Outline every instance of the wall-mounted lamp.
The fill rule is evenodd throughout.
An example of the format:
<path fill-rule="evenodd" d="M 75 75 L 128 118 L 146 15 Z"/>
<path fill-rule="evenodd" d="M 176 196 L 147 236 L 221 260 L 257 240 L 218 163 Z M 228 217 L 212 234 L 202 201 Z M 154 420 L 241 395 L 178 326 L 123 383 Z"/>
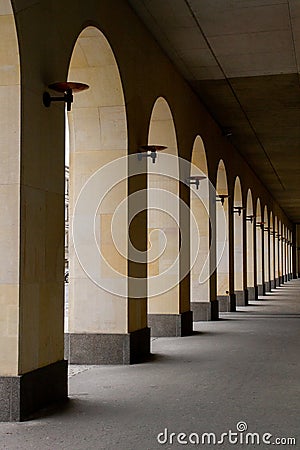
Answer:
<path fill-rule="evenodd" d="M 216 196 L 216 201 L 220 201 L 222 205 L 223 207 L 224 205 L 225 198 L 229 198 L 229 195 L 227 194 L 221 194 Z"/>
<path fill-rule="evenodd" d="M 246 217 L 246 221 L 250 221 L 248 222 L 253 223 L 253 221 L 255 217 L 255 215 L 249 215 L 247 216 Z"/>
<path fill-rule="evenodd" d="M 199 185 L 200 181 L 206 178 L 206 176 L 194 175 L 196 176 L 191 176 L 186 179 L 188 180 L 186 180 L 189 185 L 195 185 L 197 190 L 199 189 Z"/>
<path fill-rule="evenodd" d="M 48 92 L 44 92 L 43 97 L 43 103 L 45 107 L 50 107 L 51 102 L 64 101 L 67 105 L 67 111 L 71 111 L 71 105 L 73 101 L 73 93 L 82 92 L 90 87 L 86 84 L 78 82 L 57 82 L 49 85 L 48 84 L 48 88 L 57 92 L 65 94 L 61 97 L 52 97 Z"/>
<path fill-rule="evenodd" d="M 241 216 L 241 212 L 246 209 L 244 208 L 246 207 L 240 206 L 234 206 L 233 209 L 233 213 L 238 213 L 239 216 Z"/>
<path fill-rule="evenodd" d="M 263 231 L 265 222 L 260 222 L 262 221 L 258 222 L 257 221 L 256 226 L 257 228 L 261 228 Z"/>
<path fill-rule="evenodd" d="M 155 159 L 157 158 L 157 151 L 161 151 L 167 148 L 166 146 L 156 145 L 144 145 L 139 148 L 138 159 L 140 161 L 141 161 L 143 157 L 148 157 L 152 158 L 152 162 L 155 163 Z"/>

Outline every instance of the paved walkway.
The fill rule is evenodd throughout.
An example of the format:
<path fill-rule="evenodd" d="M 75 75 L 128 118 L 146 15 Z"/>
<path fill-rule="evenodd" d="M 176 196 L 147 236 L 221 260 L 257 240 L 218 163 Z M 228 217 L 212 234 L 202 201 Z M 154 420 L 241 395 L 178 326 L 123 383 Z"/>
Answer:
<path fill-rule="evenodd" d="M 45 413 L 43 418 L 22 423 L 0 423 L 0 449 L 75 450 L 145 450 L 185 448 L 263 449 L 274 448 L 300 448 L 300 360 L 299 356 L 300 334 L 300 280 L 294 280 L 250 305 L 239 309 L 237 313 L 224 314 L 219 322 L 195 323 L 195 335 L 184 338 L 166 338 L 154 339 L 152 343 L 153 361 L 135 366 L 92 366 L 72 366 L 70 373 L 70 401 L 63 410 Z M 296 437 L 297 445 L 270 445 L 266 443 L 247 445 L 242 443 L 254 432 L 258 433 L 253 439 L 262 439 L 264 433 L 269 433 L 273 436 L 265 435 L 266 442 L 274 443 L 276 438 Z M 201 444 L 204 432 L 214 432 L 217 439 L 229 430 L 236 432 L 239 421 L 240 432 L 230 437 L 232 443 L 239 438 L 239 444 L 228 443 L 228 436 L 224 438 L 224 444 L 213 445 Z M 184 442 L 189 439 L 196 444 L 170 444 L 171 432 L 187 434 L 178 437 Z M 156 437 L 168 428 L 168 444 L 159 444 Z M 159 437 L 162 443 L 165 439 L 165 432 Z M 247 432 L 242 432 L 243 427 L 248 427 Z M 199 437 L 200 444 L 196 445 Z"/>

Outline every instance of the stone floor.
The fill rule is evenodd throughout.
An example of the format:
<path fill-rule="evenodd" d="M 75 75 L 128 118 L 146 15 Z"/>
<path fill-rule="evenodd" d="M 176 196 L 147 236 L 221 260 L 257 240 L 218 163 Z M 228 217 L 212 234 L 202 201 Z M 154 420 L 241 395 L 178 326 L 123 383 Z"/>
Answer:
<path fill-rule="evenodd" d="M 70 371 L 70 400 L 64 409 L 44 412 L 42 418 L 21 423 L 0 423 L 0 449 L 16 450 L 21 449 L 119 450 L 146 450 L 182 448 L 208 448 L 217 447 L 226 449 L 269 448 L 268 441 L 277 448 L 300 448 L 300 352 L 300 280 L 294 280 L 245 307 L 240 307 L 236 313 L 222 314 L 222 321 L 195 323 L 195 335 L 184 338 L 163 338 L 152 340 L 152 360 L 144 364 L 129 366 L 71 366 Z M 224 437 L 224 444 L 208 444 L 204 432 L 215 433 L 216 439 L 221 440 L 221 433 L 236 432 L 238 423 L 239 434 Z M 294 445 L 275 444 L 275 438 L 296 438 L 298 444 Z M 187 434 L 179 436 L 181 442 L 192 441 L 188 444 L 178 443 L 178 432 Z M 250 433 L 259 433 L 254 437 L 256 444 L 252 445 Z M 262 440 L 265 433 L 266 443 L 257 444 L 258 439 Z M 166 428 L 169 442 L 164 445 Z M 156 436 L 163 432 L 159 443 Z"/>

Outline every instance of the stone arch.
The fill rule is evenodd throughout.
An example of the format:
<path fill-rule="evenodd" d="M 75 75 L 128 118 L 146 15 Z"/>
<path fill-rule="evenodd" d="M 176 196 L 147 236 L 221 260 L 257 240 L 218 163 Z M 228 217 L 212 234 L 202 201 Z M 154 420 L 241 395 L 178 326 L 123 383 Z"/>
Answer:
<path fill-rule="evenodd" d="M 274 258 L 275 254 L 275 247 L 274 224 L 273 213 L 271 210 L 270 214 L 269 223 L 269 230 L 270 250 L 270 285 L 271 289 L 275 287 L 274 278 L 275 280 L 275 262 Z"/>
<path fill-rule="evenodd" d="M 233 210 L 234 216 L 234 290 L 235 292 L 237 305 L 244 305 L 244 266 L 243 243 L 243 219 L 244 215 L 243 206 L 242 189 L 240 179 L 237 175 L 235 180 L 234 189 L 234 198 L 233 202 L 234 212 Z"/>
<path fill-rule="evenodd" d="M 127 250 L 127 241 L 128 219 L 126 210 L 118 216 L 118 242 L 123 250 L 122 254 L 117 250 L 111 231 L 113 217 L 118 207 L 127 197 L 127 163 L 125 158 L 119 166 L 119 177 L 121 181 L 105 193 L 104 199 L 95 214 L 95 238 L 103 259 L 96 269 L 98 284 L 81 266 L 75 254 L 76 249 L 72 240 L 69 241 L 70 268 L 69 285 L 69 345 L 70 349 L 69 360 L 73 363 L 90 363 L 115 362 L 122 363 L 110 349 L 110 343 L 101 337 L 118 335 L 122 347 L 122 338 L 126 339 L 127 332 L 140 328 L 139 320 L 131 322 L 134 315 L 128 313 Z M 75 95 L 72 110 L 68 115 L 70 139 L 69 200 L 70 229 L 72 233 L 72 222 L 75 206 L 82 188 L 98 170 L 117 160 L 126 156 L 128 148 L 126 110 L 122 84 L 116 57 L 105 35 L 94 26 L 88 26 L 82 30 L 75 43 L 69 65 L 68 80 L 82 82 L 89 85 L 89 89 Z M 113 289 L 118 284 L 122 285 L 122 294 L 117 295 Z M 103 176 L 99 181 L 99 188 L 105 181 Z M 85 251 L 90 251 L 88 242 Z"/>
<path fill-rule="evenodd" d="M 265 205 L 263 214 L 264 230 L 264 247 L 263 245 L 264 251 L 264 272 L 265 292 L 271 291 L 270 290 L 270 261 L 269 240 L 269 218 L 268 209 L 267 205 Z"/>
<path fill-rule="evenodd" d="M 279 276 L 279 235 L 278 218 L 279 217 L 275 216 L 274 221 L 274 243 L 275 247 L 274 254 L 275 274 L 275 286 L 276 288 L 279 284 L 279 280 L 278 282 Z"/>
<path fill-rule="evenodd" d="M 248 300 L 255 300 L 255 266 L 254 243 L 254 214 L 252 194 L 251 189 L 248 189 L 247 195 L 246 206 L 246 241 L 247 263 L 247 280 Z"/>
<path fill-rule="evenodd" d="M 264 265 L 264 257 L 263 246 L 264 242 L 263 235 L 264 226 L 263 222 L 261 205 L 260 198 L 257 198 L 256 207 L 256 262 L 257 260 L 256 269 L 256 275 L 258 291 L 258 295 L 263 295 L 264 289 L 263 291 L 264 281 L 264 273 L 263 269 Z"/>
<path fill-rule="evenodd" d="M 0 297 L 6 301 L 1 307 L 1 319 L 6 326 L 1 328 L 0 332 L 1 362 L 0 370 L 2 375 L 16 375 L 22 372 L 19 366 L 19 358 L 21 367 L 26 365 L 25 357 L 31 367 L 34 360 L 33 355 L 23 355 L 22 341 L 19 348 L 19 313 L 22 309 L 22 304 L 19 304 L 19 288 L 20 266 L 19 262 L 20 242 L 20 170 L 21 152 L 20 147 L 21 125 L 20 106 L 21 102 L 20 85 L 20 60 L 17 33 L 11 1 L 3 0 L 0 4 L 0 124 L 1 131 L 0 138 L 1 163 L 0 168 L 0 203 L 1 207 L 0 222 L 0 252 L 1 256 L 0 267 Z M 24 312 L 21 321 L 26 315 Z M 22 322 L 25 328 L 27 324 Z"/>
<path fill-rule="evenodd" d="M 158 97 L 153 106 L 149 124 L 148 145 L 161 145 L 168 148 L 158 153 L 157 160 L 155 164 L 148 157 L 148 205 L 156 205 L 159 200 L 161 209 L 154 207 L 148 207 L 148 225 L 149 247 L 152 253 L 151 261 L 148 258 L 148 321 L 153 336 L 182 335 L 182 322 L 190 321 L 188 326 L 191 327 L 192 321 L 192 316 L 189 311 L 189 297 L 185 298 L 180 296 L 180 262 L 178 257 L 179 253 L 179 169 L 176 131 L 172 112 L 166 98 Z M 173 216 L 168 213 L 170 204 L 172 204 Z M 154 189 L 161 190 L 160 199 Z M 173 157 L 163 159 L 164 153 Z M 171 170 L 173 178 L 169 176 Z"/>
<path fill-rule="evenodd" d="M 200 136 L 197 136 L 194 142 L 192 152 L 191 171 L 190 176 L 202 176 L 207 178 L 201 180 L 198 187 L 192 184 L 190 186 L 190 206 L 191 212 L 194 216 L 198 227 L 197 233 L 200 238 L 200 245 L 196 260 L 194 265 L 192 265 L 190 282 L 191 306 L 194 321 L 201 320 L 206 320 L 210 319 L 212 315 L 210 309 L 210 295 L 209 264 L 207 264 L 207 260 L 209 253 L 209 196 L 209 186 L 207 162 L 204 144 Z M 192 234 L 197 231 L 190 225 L 190 245 L 192 250 L 195 246 L 198 239 Z M 195 189 L 201 189 L 201 200 L 197 197 Z"/>
<path fill-rule="evenodd" d="M 216 242 L 217 240 L 216 248 L 218 265 L 217 268 L 217 298 L 219 302 L 219 311 L 231 311 L 229 289 L 229 248 L 228 233 L 229 219 L 228 192 L 227 171 L 223 160 L 221 159 L 218 164 L 216 182 L 216 188 L 217 196 L 216 201 Z M 222 217 L 224 213 L 227 225 L 226 229 L 224 229 Z"/>

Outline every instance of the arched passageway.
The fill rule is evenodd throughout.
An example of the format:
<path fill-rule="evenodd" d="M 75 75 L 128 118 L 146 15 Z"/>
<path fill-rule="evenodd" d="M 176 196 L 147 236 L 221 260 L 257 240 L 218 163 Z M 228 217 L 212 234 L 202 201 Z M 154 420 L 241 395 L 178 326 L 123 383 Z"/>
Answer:
<path fill-rule="evenodd" d="M 264 292 L 264 269 L 263 271 L 264 263 L 264 225 L 262 217 L 261 204 L 259 197 L 256 204 L 256 231 L 255 229 L 256 235 L 256 268 L 257 290 L 257 296 L 262 296 Z"/>
<path fill-rule="evenodd" d="M 247 263 L 247 286 L 248 300 L 253 300 L 256 298 L 255 287 L 255 259 L 256 255 L 254 253 L 254 241 L 255 243 L 254 228 L 255 225 L 254 220 L 254 215 L 252 194 L 250 188 L 247 193 L 246 212 L 246 241 Z"/>
<path fill-rule="evenodd" d="M 237 177 L 235 181 L 234 190 L 233 212 L 234 216 L 234 284 L 234 292 L 236 296 L 236 304 L 239 306 L 243 306 L 247 304 L 247 300 L 244 289 L 244 262 L 243 245 L 244 233 L 243 226 L 244 210 L 241 185 L 239 177 Z"/>
<path fill-rule="evenodd" d="M 275 288 L 275 262 L 274 258 L 275 252 L 275 237 L 274 232 L 275 228 L 274 225 L 273 214 L 271 210 L 270 215 L 269 237 L 270 241 L 270 288 L 273 289 Z"/>
<path fill-rule="evenodd" d="M 90 85 L 89 89 L 77 95 L 72 110 L 68 115 L 70 134 L 70 178 L 69 193 L 70 201 L 69 212 L 72 238 L 69 243 L 70 270 L 69 281 L 69 326 L 67 355 L 71 363 L 91 364 L 114 363 L 127 363 L 134 359 L 131 348 L 127 342 L 130 335 L 146 329 L 146 309 L 141 300 L 130 301 L 128 297 L 128 214 L 126 202 L 128 192 L 127 179 L 128 168 L 127 159 L 127 129 L 125 99 L 116 59 L 108 41 L 104 35 L 95 27 L 87 27 L 80 34 L 75 44 L 70 62 L 68 79 L 82 82 Z M 92 209 L 94 198 L 98 201 L 96 208 Z M 93 254 L 97 256 L 93 262 Z"/>
<path fill-rule="evenodd" d="M 264 226 L 264 238 L 263 236 L 264 242 L 264 293 L 270 291 L 270 239 L 269 230 L 270 232 L 269 223 L 269 217 L 268 210 L 267 206 L 265 206 L 264 211 L 264 220 L 263 218 Z"/>
<path fill-rule="evenodd" d="M 219 311 L 232 311 L 231 299 L 229 289 L 229 251 L 228 228 L 229 224 L 228 215 L 228 186 L 226 169 L 223 160 L 220 160 L 218 165 L 216 183 L 216 231 L 217 239 L 216 237 L 217 271 L 217 299 L 219 303 Z M 228 226 L 224 228 L 223 215 Z"/>
<path fill-rule="evenodd" d="M 210 227 L 209 214 L 209 185 L 207 163 L 205 150 L 203 142 L 199 135 L 194 142 L 192 151 L 191 180 L 195 177 L 202 177 L 199 182 L 200 185 L 190 184 L 190 206 L 191 212 L 194 216 L 197 224 L 197 231 L 192 226 L 192 221 L 190 227 L 190 240 L 191 252 L 190 256 L 191 262 L 190 287 L 191 297 L 191 309 L 193 312 L 193 321 L 208 320 L 212 320 L 217 312 L 212 309 L 216 303 L 211 304 L 210 299 L 210 289 L 209 256 L 210 239 L 209 232 Z M 198 243 L 199 237 L 199 247 L 195 263 L 193 264 L 192 251 Z M 199 197 L 196 193 L 200 190 Z M 196 231 L 197 235 L 193 235 Z"/>
<path fill-rule="evenodd" d="M 148 322 L 153 336 L 178 336 L 191 333 L 192 328 L 192 314 L 190 310 L 189 298 L 185 298 L 180 295 L 180 277 L 179 242 L 180 236 L 179 229 L 180 225 L 179 212 L 179 170 L 176 132 L 171 110 L 165 98 L 159 97 L 153 107 L 149 126 L 148 145 L 159 145 L 167 147 L 159 154 L 155 164 L 148 158 L 148 225 L 149 243 L 153 255 L 148 263 Z M 172 176 L 168 175 L 172 172 Z"/>

